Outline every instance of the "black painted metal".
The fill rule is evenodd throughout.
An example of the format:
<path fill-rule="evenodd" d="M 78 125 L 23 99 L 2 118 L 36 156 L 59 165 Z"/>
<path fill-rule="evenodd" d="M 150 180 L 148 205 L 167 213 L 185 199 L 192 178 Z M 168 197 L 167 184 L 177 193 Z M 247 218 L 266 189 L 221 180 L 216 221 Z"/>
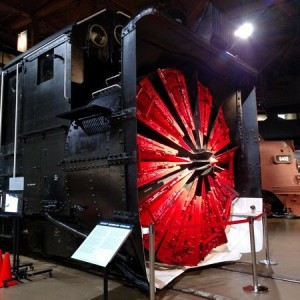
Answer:
<path fill-rule="evenodd" d="M 242 105 L 242 93 L 238 91 L 237 98 L 237 107 L 239 112 L 238 125 L 238 144 L 241 146 L 235 167 L 237 176 L 236 179 L 236 185 L 238 191 L 242 197 L 254 197 L 261 198 L 262 196 L 260 174 L 259 140 L 258 127 L 257 122 L 253 122 L 256 118 L 257 114 L 255 96 L 255 89 L 246 99 Z"/>

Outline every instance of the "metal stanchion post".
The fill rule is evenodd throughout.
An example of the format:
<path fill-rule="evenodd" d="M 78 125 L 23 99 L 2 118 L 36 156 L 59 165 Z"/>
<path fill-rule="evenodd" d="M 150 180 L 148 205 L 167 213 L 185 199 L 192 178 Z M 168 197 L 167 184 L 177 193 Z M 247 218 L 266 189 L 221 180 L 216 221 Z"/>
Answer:
<path fill-rule="evenodd" d="M 252 292 L 258 294 L 265 293 L 269 291 L 269 288 L 265 286 L 261 285 L 258 284 L 257 274 L 256 263 L 256 252 L 255 245 L 254 226 L 254 217 L 252 216 L 248 216 L 249 226 L 250 238 L 251 250 L 252 260 L 253 280 L 253 285 L 250 285 L 243 287 L 244 291 L 248 292 Z"/>
<path fill-rule="evenodd" d="M 270 259 L 269 248 L 268 232 L 267 227 L 267 217 L 266 212 L 263 216 L 263 228 L 264 240 L 265 256 L 266 258 L 258 261 L 260 264 L 271 265 L 276 265 L 279 264 L 275 261 L 273 261 Z"/>
<path fill-rule="evenodd" d="M 104 273 L 103 276 L 104 274 L 103 278 L 104 290 L 104 300 L 108 300 L 108 276 L 107 267 L 105 267 L 103 273 Z"/>
<path fill-rule="evenodd" d="M 150 300 L 154 300 L 155 298 L 155 234 L 154 225 L 152 224 L 150 224 L 149 229 L 149 241 L 150 245 L 149 250 L 149 267 L 150 295 Z"/>

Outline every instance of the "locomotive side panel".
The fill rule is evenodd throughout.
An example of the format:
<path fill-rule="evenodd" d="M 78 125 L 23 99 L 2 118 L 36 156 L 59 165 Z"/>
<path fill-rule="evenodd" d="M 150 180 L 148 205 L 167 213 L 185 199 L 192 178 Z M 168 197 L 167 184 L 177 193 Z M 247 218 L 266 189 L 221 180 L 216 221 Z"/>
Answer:
<path fill-rule="evenodd" d="M 23 104 L 23 126 L 22 133 L 27 135 L 37 131 L 47 130 L 64 125 L 68 126 L 69 123 L 56 117 L 60 113 L 64 112 L 70 109 L 70 91 L 70 70 L 68 61 L 70 58 L 70 46 L 68 41 L 65 36 L 61 36 L 60 44 L 55 47 L 46 47 L 37 53 L 31 54 L 24 62 L 24 68 L 26 71 L 24 77 Z"/>
<path fill-rule="evenodd" d="M 120 86 L 115 85 L 105 91 L 102 97 L 94 99 L 89 105 L 91 112 L 83 117 L 79 117 L 70 127 L 65 147 L 65 158 L 62 163 L 62 168 L 66 175 L 66 181 L 67 199 L 72 205 L 77 219 L 90 229 L 97 223 L 97 220 L 111 218 L 114 210 L 127 210 L 126 204 L 124 167 L 127 159 L 124 153 L 124 136 L 122 126 L 122 122 L 117 121 L 111 125 L 110 115 L 102 114 L 94 114 L 93 110 L 96 104 L 98 109 L 106 102 L 112 107 L 113 111 L 117 112 L 120 108 L 121 101 Z M 77 114 L 81 115 L 79 110 Z"/>
<path fill-rule="evenodd" d="M 4 100 L 1 114 L 2 114 L 3 121 L 1 129 L 1 136 L 0 141 L 1 145 L 0 168 L 1 166 L 0 187 L 2 190 L 7 188 L 9 183 L 9 179 L 14 173 L 18 175 L 22 172 L 19 157 L 20 152 L 15 154 L 15 134 L 21 131 L 22 121 L 19 120 L 17 124 L 15 122 L 15 117 L 21 118 L 22 114 L 22 103 L 17 103 L 16 99 L 17 95 L 22 98 L 22 92 L 24 71 L 18 63 L 12 69 L 2 73 L 4 86 L 2 87 Z"/>
<path fill-rule="evenodd" d="M 64 175 L 58 166 L 64 155 L 64 145 L 69 122 L 58 118 L 58 114 L 70 109 L 69 97 L 68 96 L 70 89 L 70 69 L 67 62 L 70 60 L 70 45 L 66 35 L 62 35 L 55 42 L 32 53 L 24 60 L 24 75 L 22 95 L 22 125 L 20 134 L 22 138 L 20 147 L 21 157 L 21 162 L 25 184 L 24 198 L 25 202 L 25 214 L 35 214 L 40 215 L 46 212 L 53 212 L 61 214 L 68 214 L 67 205 L 64 199 Z"/>
<path fill-rule="evenodd" d="M 58 129 L 54 131 L 29 137 L 23 140 L 21 161 L 22 161 L 23 174 L 25 181 L 25 189 L 24 194 L 25 208 L 24 212 L 29 215 L 36 214 L 40 215 L 49 212 L 64 215 L 69 215 L 69 206 L 67 202 L 65 202 L 65 182 L 64 175 L 59 164 L 62 160 L 64 155 L 64 147 L 66 136 L 66 129 Z"/>

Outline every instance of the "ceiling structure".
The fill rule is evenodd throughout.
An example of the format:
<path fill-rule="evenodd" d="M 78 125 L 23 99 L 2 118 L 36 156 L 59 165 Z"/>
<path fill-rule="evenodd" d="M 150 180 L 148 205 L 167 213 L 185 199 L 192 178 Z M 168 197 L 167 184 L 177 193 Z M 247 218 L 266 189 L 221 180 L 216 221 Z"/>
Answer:
<path fill-rule="evenodd" d="M 253 22 L 255 29 L 253 37 L 246 41 L 239 41 L 233 38 L 231 32 L 226 32 L 230 37 L 223 46 L 223 50 L 228 51 L 258 70 L 257 89 L 258 113 L 295 113 L 298 117 L 296 121 L 299 126 L 300 104 L 300 0 L 212 0 L 214 7 L 218 9 L 223 16 L 217 20 L 225 19 L 231 24 L 228 28 L 232 29 L 236 26 L 245 21 Z M 29 33 L 29 45 L 31 46 L 71 23 L 84 18 L 104 8 L 117 9 L 129 15 L 134 15 L 146 7 L 159 5 L 162 9 L 180 12 L 184 18 L 186 26 L 195 28 L 204 15 L 209 3 L 207 0 L 105 0 L 0 0 L 0 50 L 16 54 L 17 34 L 27 29 Z"/>

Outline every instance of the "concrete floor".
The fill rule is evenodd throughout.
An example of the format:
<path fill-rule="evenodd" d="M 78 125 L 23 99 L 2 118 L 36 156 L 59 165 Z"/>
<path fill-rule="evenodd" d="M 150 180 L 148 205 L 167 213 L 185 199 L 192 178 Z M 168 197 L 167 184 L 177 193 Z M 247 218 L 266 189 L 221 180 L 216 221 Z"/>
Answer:
<path fill-rule="evenodd" d="M 174 280 L 166 287 L 156 292 L 156 299 L 173 300 L 188 299 L 243 300 L 296 300 L 300 298 L 300 219 L 283 219 L 273 218 L 268 220 L 268 226 L 270 250 L 270 258 L 279 264 L 268 266 L 257 264 L 258 283 L 269 287 L 269 292 L 260 295 L 244 292 L 243 287 L 253 283 L 251 259 L 251 254 L 243 255 L 240 261 L 221 264 L 194 270 L 190 270 Z M 61 299 L 84 300 L 103 300 L 103 281 L 101 276 L 92 274 L 52 262 L 33 259 L 26 257 L 21 257 L 21 264 L 34 263 L 34 271 L 42 270 L 46 268 L 52 268 L 52 277 L 47 273 L 30 277 L 31 281 L 25 280 L 14 286 L 0 289 L 0 300 L 21 300 L 25 299 L 36 300 L 56 300 Z M 126 299 L 149 299 L 148 294 L 137 289 L 110 279 L 108 284 L 109 294 L 109 299 L 113 300 Z M 265 251 L 257 253 L 257 260 L 265 258 Z"/>

